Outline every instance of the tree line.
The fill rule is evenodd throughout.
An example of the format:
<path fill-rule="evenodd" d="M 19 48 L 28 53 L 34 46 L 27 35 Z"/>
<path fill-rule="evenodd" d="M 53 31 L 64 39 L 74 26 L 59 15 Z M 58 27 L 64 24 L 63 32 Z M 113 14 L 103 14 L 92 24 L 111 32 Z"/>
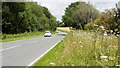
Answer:
<path fill-rule="evenodd" d="M 27 32 L 42 31 L 48 30 L 53 31 L 55 31 L 57 26 L 57 22 L 56 19 L 49 11 L 46 7 L 43 7 L 39 5 L 35 2 L 3 2 L 2 5 L 2 32 L 8 34 L 15 34 Z"/>
<path fill-rule="evenodd" d="M 111 31 L 116 32 L 120 32 L 120 8 L 116 7 L 116 10 L 115 8 L 111 9 L 108 10 L 107 8 L 104 12 L 100 12 L 96 9 L 88 2 L 89 3 L 81 2 L 74 2 L 76 3 L 72 3 L 66 8 L 65 13 L 66 14 L 62 16 L 62 20 L 65 27 L 66 26 L 72 27 L 77 29 L 88 30 L 92 30 L 97 29 L 96 26 L 98 27 L 98 28 L 102 26 L 104 29 L 104 30 L 109 31 L 113 30 Z"/>

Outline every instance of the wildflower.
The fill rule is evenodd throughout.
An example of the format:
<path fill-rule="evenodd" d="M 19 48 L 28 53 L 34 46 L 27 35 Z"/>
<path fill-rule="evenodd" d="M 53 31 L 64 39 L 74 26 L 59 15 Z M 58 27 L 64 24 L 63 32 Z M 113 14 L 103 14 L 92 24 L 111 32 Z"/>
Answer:
<path fill-rule="evenodd" d="M 120 35 L 116 34 L 116 38 L 117 37 Z"/>
<path fill-rule="evenodd" d="M 111 57 L 110 55 L 109 60 L 114 60 L 115 58 L 116 57 Z"/>
<path fill-rule="evenodd" d="M 115 66 L 120 66 L 120 64 L 118 65 Z"/>
<path fill-rule="evenodd" d="M 95 24 L 93 26 L 97 27 L 99 26 Z"/>
<path fill-rule="evenodd" d="M 55 63 L 50 63 L 51 65 L 55 65 Z"/>
<path fill-rule="evenodd" d="M 109 57 L 107 56 L 100 56 L 100 58 L 101 58 L 105 59 Z"/>
<path fill-rule="evenodd" d="M 78 42 L 81 44 L 83 42 Z"/>
<path fill-rule="evenodd" d="M 58 60 L 58 56 L 56 59 Z"/>
<path fill-rule="evenodd" d="M 92 33 L 87 33 L 90 34 Z"/>
<path fill-rule="evenodd" d="M 105 31 L 104 35 L 106 36 L 107 34 Z"/>
<path fill-rule="evenodd" d="M 99 26 L 100 29 L 104 31 L 105 30 L 104 26 Z"/>
<path fill-rule="evenodd" d="M 109 61 L 106 59 L 104 59 L 104 61 Z"/>
<path fill-rule="evenodd" d="M 75 66 L 73 63 L 71 66 Z"/>
<path fill-rule="evenodd" d="M 113 33 L 113 30 L 110 30 L 111 33 Z"/>
<path fill-rule="evenodd" d="M 104 29 L 104 26 L 99 26 L 99 28 Z"/>
<path fill-rule="evenodd" d="M 82 47 L 84 46 L 79 46 Z"/>
<path fill-rule="evenodd" d="M 109 45 L 109 47 L 112 47 L 112 45 Z"/>

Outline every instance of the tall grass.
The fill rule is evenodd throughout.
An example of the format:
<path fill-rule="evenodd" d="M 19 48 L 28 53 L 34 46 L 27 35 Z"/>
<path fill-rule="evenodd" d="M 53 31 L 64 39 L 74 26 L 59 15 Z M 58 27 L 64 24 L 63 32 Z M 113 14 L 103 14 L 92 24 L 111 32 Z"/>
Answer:
<path fill-rule="evenodd" d="M 77 31 L 71 34 L 70 32 L 67 37 L 67 38 L 64 43 L 65 47 L 63 52 L 60 54 L 64 57 L 59 56 L 58 65 L 63 65 L 67 66 L 65 65 L 78 66 L 112 66 L 116 65 L 118 60 L 117 56 L 118 44 L 118 40 L 114 35 L 112 36 L 105 36 L 98 34 L 100 33 L 90 32 Z M 107 58 L 101 58 L 101 56 L 107 56 Z"/>
<path fill-rule="evenodd" d="M 118 48 L 118 39 L 113 35 L 109 36 L 100 34 L 100 33 L 93 32 L 87 31 L 72 31 L 74 32 L 69 32 L 65 39 L 61 42 L 53 49 L 47 54 L 39 61 L 34 65 L 37 66 L 47 66 L 45 65 L 52 66 L 116 66 L 118 63 L 118 56 L 117 52 Z"/>

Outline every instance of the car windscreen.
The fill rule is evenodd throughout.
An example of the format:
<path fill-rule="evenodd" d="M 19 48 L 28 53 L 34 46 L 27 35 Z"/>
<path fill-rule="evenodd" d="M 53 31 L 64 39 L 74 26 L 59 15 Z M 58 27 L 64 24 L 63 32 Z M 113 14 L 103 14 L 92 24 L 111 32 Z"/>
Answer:
<path fill-rule="evenodd" d="M 44 32 L 47 33 L 51 33 L 49 32 Z"/>

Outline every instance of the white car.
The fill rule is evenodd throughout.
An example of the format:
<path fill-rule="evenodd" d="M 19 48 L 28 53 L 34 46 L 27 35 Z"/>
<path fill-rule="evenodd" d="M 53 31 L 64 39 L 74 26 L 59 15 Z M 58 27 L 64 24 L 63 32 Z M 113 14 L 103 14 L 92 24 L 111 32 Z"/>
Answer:
<path fill-rule="evenodd" d="M 45 31 L 44 36 L 45 37 L 51 37 L 51 32 L 49 31 Z"/>

